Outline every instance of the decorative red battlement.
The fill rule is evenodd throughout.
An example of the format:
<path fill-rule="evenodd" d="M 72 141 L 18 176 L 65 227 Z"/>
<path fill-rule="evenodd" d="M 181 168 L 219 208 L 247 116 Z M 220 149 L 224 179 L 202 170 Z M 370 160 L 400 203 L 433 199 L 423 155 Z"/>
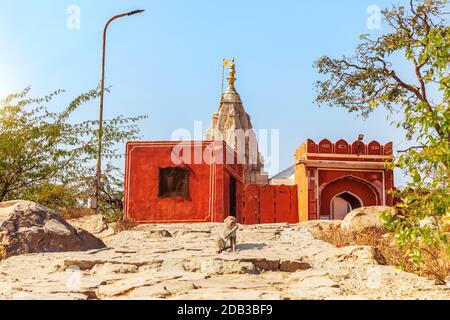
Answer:
<path fill-rule="evenodd" d="M 393 144 L 392 142 L 382 145 L 375 140 L 367 144 L 360 140 L 355 141 L 350 145 L 346 140 L 342 139 L 334 143 L 327 139 L 324 139 L 317 144 L 311 139 L 307 139 L 307 153 L 324 154 L 359 155 L 357 156 L 366 155 L 380 155 L 386 156 L 392 155 L 393 151 Z"/>
<path fill-rule="evenodd" d="M 384 162 L 393 160 L 393 142 L 382 145 L 378 141 L 373 141 L 367 144 L 360 140 L 357 140 L 350 145 L 346 140 L 342 139 L 334 143 L 327 139 L 324 139 L 317 144 L 311 139 L 309 139 L 296 151 L 296 164 L 305 163 L 309 166 L 318 167 L 354 168 L 375 169 L 384 169 Z"/>

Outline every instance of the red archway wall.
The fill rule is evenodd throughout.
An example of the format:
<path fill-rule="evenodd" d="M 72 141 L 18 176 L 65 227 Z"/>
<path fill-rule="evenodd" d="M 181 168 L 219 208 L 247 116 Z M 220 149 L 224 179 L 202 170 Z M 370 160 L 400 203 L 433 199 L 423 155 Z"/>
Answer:
<path fill-rule="evenodd" d="M 322 190 L 320 194 L 320 216 L 331 216 L 330 207 L 331 201 L 335 196 L 344 192 L 349 192 L 353 194 L 359 198 L 362 202 L 363 206 L 372 206 L 381 205 L 380 195 L 376 190 L 369 182 L 349 176 L 348 176 L 333 181 L 327 184 Z"/>

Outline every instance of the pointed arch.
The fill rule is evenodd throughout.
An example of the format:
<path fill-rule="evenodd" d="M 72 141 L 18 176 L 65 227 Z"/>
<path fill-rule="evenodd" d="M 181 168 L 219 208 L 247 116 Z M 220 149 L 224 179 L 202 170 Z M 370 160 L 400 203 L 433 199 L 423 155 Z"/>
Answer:
<path fill-rule="evenodd" d="M 331 199 L 330 203 L 330 207 L 331 219 L 335 220 L 339 220 L 344 218 L 346 214 L 347 214 L 352 210 L 359 208 L 363 206 L 363 201 L 356 195 L 350 191 L 344 191 L 338 194 L 337 194 Z M 349 208 L 345 212 L 341 213 L 337 213 L 336 207 L 335 209 L 337 199 L 341 199 L 347 204 Z"/>
<path fill-rule="evenodd" d="M 331 218 L 331 211 L 330 204 L 333 198 L 334 198 L 340 194 L 348 193 L 353 195 L 360 200 L 362 206 L 371 206 L 382 205 L 381 196 L 375 187 L 369 181 L 350 175 L 349 175 L 335 179 L 329 182 L 320 188 L 319 206 L 320 210 L 319 212 L 321 216 L 327 216 Z"/>

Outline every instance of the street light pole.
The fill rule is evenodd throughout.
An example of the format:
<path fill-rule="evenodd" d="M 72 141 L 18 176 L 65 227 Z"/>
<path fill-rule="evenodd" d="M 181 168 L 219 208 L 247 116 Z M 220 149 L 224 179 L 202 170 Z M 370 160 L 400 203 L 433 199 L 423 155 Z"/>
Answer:
<path fill-rule="evenodd" d="M 98 137 L 97 158 L 96 168 L 95 189 L 95 203 L 91 203 L 91 207 L 96 209 L 97 213 L 100 208 L 99 202 L 100 202 L 101 173 L 102 149 L 103 125 L 103 110 L 105 82 L 105 64 L 106 42 L 107 31 L 109 26 L 113 21 L 123 17 L 130 16 L 144 12 L 146 10 L 136 10 L 130 12 L 121 14 L 114 16 L 108 20 L 104 28 L 103 33 L 102 63 L 100 90 L 100 96 L 99 119 Z"/>

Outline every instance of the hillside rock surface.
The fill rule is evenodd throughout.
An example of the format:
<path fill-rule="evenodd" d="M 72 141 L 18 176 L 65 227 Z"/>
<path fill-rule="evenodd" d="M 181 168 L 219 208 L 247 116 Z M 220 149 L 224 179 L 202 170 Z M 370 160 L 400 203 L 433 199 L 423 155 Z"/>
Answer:
<path fill-rule="evenodd" d="M 221 300 L 258 299 L 450 299 L 450 288 L 446 286 L 435 286 L 434 281 L 401 271 L 394 267 L 378 265 L 374 259 L 372 247 L 358 246 L 337 248 L 328 243 L 314 238 L 305 224 L 291 225 L 286 224 L 270 225 L 242 226 L 238 232 L 238 252 L 215 254 L 215 240 L 222 230 L 222 224 L 199 224 L 145 225 L 104 238 L 109 247 L 85 252 L 41 253 L 13 256 L 0 262 L 0 299 L 217 299 Z"/>

